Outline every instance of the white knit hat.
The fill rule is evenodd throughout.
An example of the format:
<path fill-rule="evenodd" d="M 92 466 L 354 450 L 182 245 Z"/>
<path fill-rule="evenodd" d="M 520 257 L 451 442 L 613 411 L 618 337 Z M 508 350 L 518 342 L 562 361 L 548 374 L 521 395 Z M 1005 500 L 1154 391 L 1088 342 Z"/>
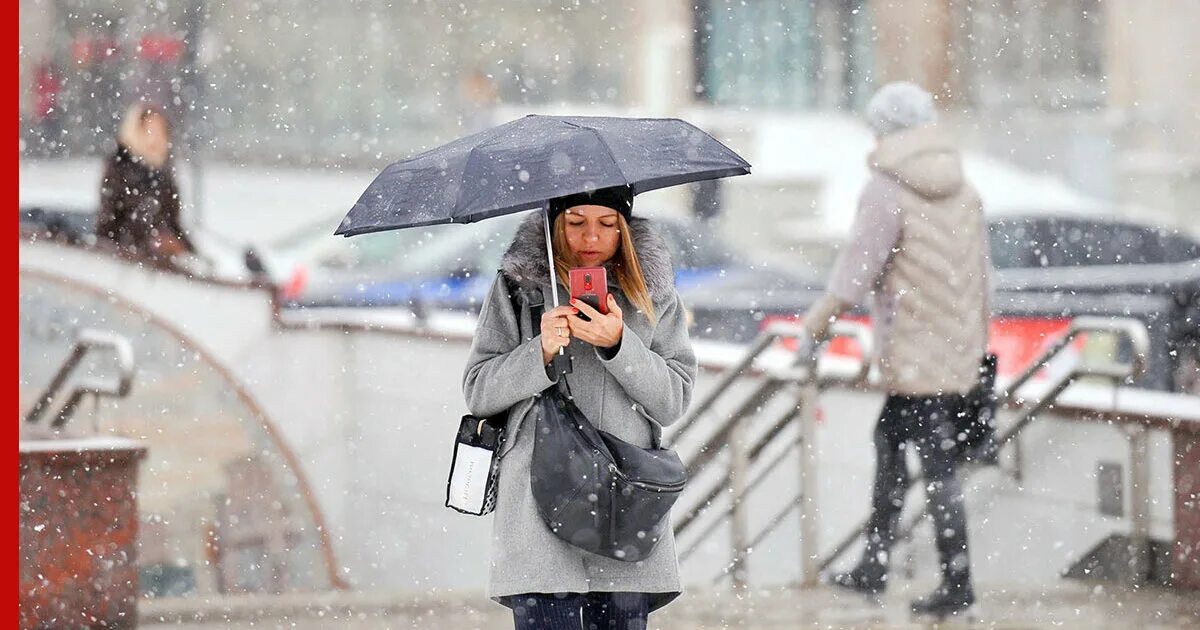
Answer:
<path fill-rule="evenodd" d="M 880 88 L 868 103 L 865 119 L 877 135 L 881 136 L 937 122 L 937 112 L 932 95 L 914 83 L 903 81 L 889 83 Z"/>

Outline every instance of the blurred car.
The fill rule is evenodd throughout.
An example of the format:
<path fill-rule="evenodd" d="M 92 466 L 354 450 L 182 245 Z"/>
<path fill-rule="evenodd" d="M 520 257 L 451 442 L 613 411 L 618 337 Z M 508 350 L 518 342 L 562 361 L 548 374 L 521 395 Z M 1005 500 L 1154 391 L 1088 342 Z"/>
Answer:
<path fill-rule="evenodd" d="M 1200 243 L 1174 229 L 1131 221 L 1078 217 L 1017 215 L 994 219 L 990 224 L 992 260 L 996 268 L 997 316 L 1048 321 L 1087 315 L 1140 318 L 1148 327 L 1153 350 L 1148 362 L 1148 373 L 1140 382 L 1142 386 L 1200 393 Z"/>
<path fill-rule="evenodd" d="M 287 307 L 385 307 L 404 306 L 420 310 L 433 307 L 465 308 L 483 297 L 494 276 L 489 272 L 480 277 L 480 269 L 498 269 L 500 257 L 518 222 L 519 217 L 502 217 L 484 222 L 464 225 L 442 225 L 362 235 L 349 239 L 333 235 L 333 228 L 321 224 L 317 238 L 300 234 L 281 247 L 271 249 L 267 258 L 269 265 L 293 266 L 302 269 L 303 283 L 284 295 Z"/>
<path fill-rule="evenodd" d="M 43 240 L 50 240 L 75 244 L 86 244 L 94 241 L 94 234 L 95 213 L 89 208 L 79 208 L 60 205 L 38 204 L 22 204 L 19 209 L 19 229 L 23 236 Z"/>
<path fill-rule="evenodd" d="M 288 307 L 405 306 L 421 312 L 430 307 L 474 311 L 486 295 L 502 257 L 523 214 L 467 225 L 440 226 L 358 236 L 336 247 L 324 238 L 322 247 L 329 250 L 315 256 L 304 287 L 286 301 Z M 706 224 L 693 220 L 656 218 L 676 265 L 676 286 L 695 319 L 697 335 L 733 339 L 757 331 L 761 299 L 788 294 L 787 303 L 802 301 L 797 293 L 807 283 L 792 274 L 743 262 Z"/>
<path fill-rule="evenodd" d="M 999 217 L 989 220 L 993 266 L 1001 270 L 1097 267 L 1112 267 L 1182 263 L 1200 259 L 1200 244 L 1175 230 L 1146 224 L 1089 217 L 1061 217 L 1030 214 Z M 1027 274 L 1024 278 L 1034 280 L 1037 275 Z"/>

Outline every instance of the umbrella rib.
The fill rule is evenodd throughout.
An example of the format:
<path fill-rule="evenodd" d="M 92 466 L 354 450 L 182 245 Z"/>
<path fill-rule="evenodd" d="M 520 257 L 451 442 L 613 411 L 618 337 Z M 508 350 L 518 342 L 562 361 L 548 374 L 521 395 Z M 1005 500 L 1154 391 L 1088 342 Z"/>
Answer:
<path fill-rule="evenodd" d="M 484 139 L 475 145 L 468 151 L 466 159 L 463 164 L 462 177 L 466 175 L 472 162 L 477 156 L 476 152 L 479 148 L 487 146 L 496 142 L 500 139 L 496 133 L 492 133 L 491 137 Z M 461 184 L 452 209 L 451 222 L 458 218 L 457 213 L 461 208 L 463 192 L 467 189 Z M 495 132 L 501 128 L 506 127 L 517 121 L 511 121 L 501 126 L 480 132 L 475 135 L 481 135 L 491 132 Z"/>
<path fill-rule="evenodd" d="M 460 182 L 459 189 L 456 195 L 455 202 L 451 210 L 451 223 L 453 223 L 460 208 L 462 203 L 462 196 L 467 187 L 462 184 L 462 180 L 469 171 L 469 168 L 476 155 L 476 151 L 482 144 L 477 144 L 468 151 L 466 159 L 463 163 L 462 172 L 460 176 Z"/>
<path fill-rule="evenodd" d="M 491 137 L 473 146 L 468 152 L 463 164 L 462 174 L 464 177 L 469 170 L 470 165 L 477 155 L 476 151 L 480 148 L 496 142 L 499 138 Z M 462 201 L 462 196 L 466 187 L 460 185 L 452 211 L 451 222 L 458 218 L 456 213 L 461 209 Z M 623 172 L 621 177 L 625 178 Z M 611 151 L 609 153 L 611 157 Z"/>
<path fill-rule="evenodd" d="M 592 133 L 603 147 L 610 157 L 610 159 L 618 171 L 626 186 L 631 186 L 619 163 L 608 144 L 600 133 L 594 128 L 576 124 L 566 120 L 563 120 L 564 123 L 579 129 L 583 129 Z"/>

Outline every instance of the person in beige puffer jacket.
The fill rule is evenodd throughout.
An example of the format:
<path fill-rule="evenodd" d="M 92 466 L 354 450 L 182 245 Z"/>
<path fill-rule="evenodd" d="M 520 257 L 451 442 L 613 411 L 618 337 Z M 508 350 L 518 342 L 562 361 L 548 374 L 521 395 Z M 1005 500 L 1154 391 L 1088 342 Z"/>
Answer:
<path fill-rule="evenodd" d="M 963 408 L 963 396 L 978 382 L 980 361 L 985 352 L 990 314 L 989 292 L 990 264 L 986 226 L 978 193 L 964 178 L 959 152 L 945 133 L 936 126 L 936 111 L 931 95 L 910 82 L 884 85 L 868 105 L 868 119 L 879 141 L 869 160 L 872 176 L 862 194 L 850 237 L 833 269 L 827 292 L 803 317 L 810 348 L 824 339 L 830 323 L 848 308 L 869 298 L 876 339 L 876 359 L 887 398 L 874 435 L 877 459 L 871 515 L 866 532 L 867 544 L 857 568 L 833 578 L 833 584 L 860 592 L 879 593 L 886 587 L 888 559 L 907 488 L 906 447 L 917 450 L 926 480 L 929 507 L 936 520 L 936 540 L 942 567 L 942 583 L 932 595 L 913 602 L 914 612 L 944 615 L 964 610 L 974 602 L 961 486 L 956 478 L 954 416 Z"/>

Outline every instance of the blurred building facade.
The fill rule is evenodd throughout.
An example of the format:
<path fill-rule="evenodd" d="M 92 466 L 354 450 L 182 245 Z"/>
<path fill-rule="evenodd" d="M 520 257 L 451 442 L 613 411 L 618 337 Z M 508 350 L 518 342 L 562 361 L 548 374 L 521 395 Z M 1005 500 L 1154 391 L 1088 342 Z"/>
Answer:
<path fill-rule="evenodd" d="M 1200 4 L 1186 0 L 820 0 L 808 2 L 701 0 L 586 2 L 485 0 L 464 4 L 431 1 L 316 3 L 300 0 L 141 2 L 133 0 L 21 0 L 22 151 L 34 155 L 91 155 L 105 150 L 123 105 L 133 98 L 157 100 L 174 111 L 192 154 L 229 161 L 370 167 L 486 126 L 494 106 L 575 107 L 667 114 L 705 110 L 778 115 L 857 110 L 881 82 L 909 78 L 934 91 L 967 144 L 1027 168 L 1054 174 L 1132 214 L 1187 223 L 1200 204 L 1200 123 L 1194 103 L 1200 99 Z"/>
<path fill-rule="evenodd" d="M 874 4 L 883 52 L 878 58 L 881 79 L 914 77 L 943 98 L 972 142 L 990 153 L 1036 170 L 1057 174 L 1089 194 L 1118 203 L 1124 213 L 1188 224 L 1200 208 L 1200 125 L 1195 104 L 1200 97 L 1200 41 L 1192 35 L 1200 24 L 1200 4 L 1185 1 L 1145 2 L 1134 0 L 902 0 Z"/>

